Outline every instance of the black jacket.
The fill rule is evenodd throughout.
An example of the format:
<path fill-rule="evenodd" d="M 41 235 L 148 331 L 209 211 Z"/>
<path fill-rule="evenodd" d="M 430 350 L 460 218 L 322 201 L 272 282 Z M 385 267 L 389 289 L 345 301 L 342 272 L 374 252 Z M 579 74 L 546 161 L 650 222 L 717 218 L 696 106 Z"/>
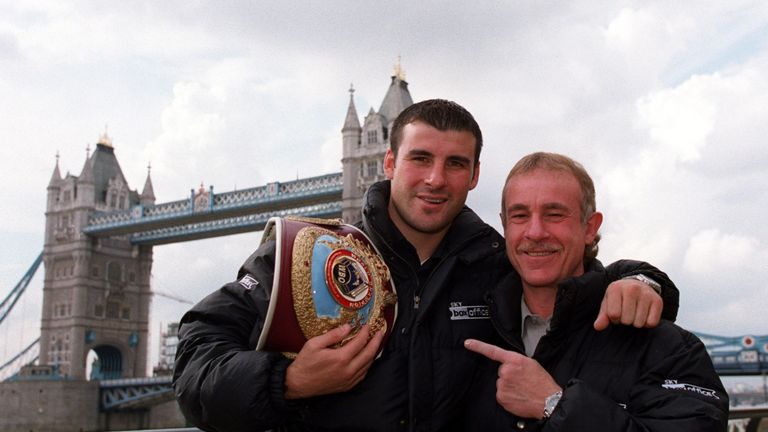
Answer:
<path fill-rule="evenodd" d="M 266 243 L 249 258 L 239 272 L 238 279 L 248 273 L 260 283 L 249 291 L 235 280 L 207 297 L 182 317 L 174 378 L 176 394 L 183 412 L 192 423 L 205 430 L 226 431 L 248 431 L 272 428 L 282 425 L 291 430 L 441 430 L 451 423 L 470 384 L 477 359 L 461 345 L 466 338 L 487 338 L 493 334 L 483 298 L 483 292 L 511 268 L 492 256 L 503 255 L 503 238 L 467 207 L 461 211 L 433 257 L 421 266 L 415 250 L 395 228 L 388 216 L 389 182 L 373 185 L 367 194 L 363 215 L 363 227 L 383 256 L 390 269 L 398 295 L 398 315 L 395 327 L 380 357 L 374 363 L 361 383 L 348 392 L 287 403 L 283 398 L 285 370 L 289 362 L 280 353 L 254 352 L 271 290 L 273 270 L 274 244 Z"/>
<path fill-rule="evenodd" d="M 612 326 L 601 332 L 595 331 L 592 326 L 606 286 L 614 279 L 594 259 L 587 273 L 580 277 L 569 279 L 560 284 L 550 330 L 539 342 L 533 356 L 553 377 L 564 390 L 563 397 L 550 420 L 520 419 L 507 412 L 495 402 L 498 363 L 485 359 L 471 391 L 472 396 L 466 419 L 466 430 L 600 431 L 688 431 L 693 432 L 726 431 L 728 415 L 728 397 L 701 341 L 694 335 L 666 320 L 654 329 L 638 329 L 627 326 Z M 521 283 L 518 274 L 510 274 L 488 295 L 493 323 L 499 333 L 493 342 L 505 349 L 525 353 L 521 336 Z"/>
<path fill-rule="evenodd" d="M 177 398 L 187 419 L 200 428 L 213 431 L 250 431 L 281 427 L 291 430 L 396 430 L 437 431 L 460 427 L 459 417 L 478 362 L 477 357 L 462 347 L 466 338 L 489 339 L 494 333 L 483 294 L 512 269 L 503 252 L 503 238 L 467 207 L 461 211 L 433 256 L 421 266 L 415 250 L 395 227 L 388 216 L 389 182 L 381 182 L 372 186 L 366 194 L 362 226 L 388 264 L 398 293 L 398 316 L 392 333 L 380 357 L 375 361 L 362 382 L 348 392 L 289 402 L 283 399 L 285 371 L 290 362 L 280 354 L 253 351 L 260 333 L 272 283 L 274 244 L 266 243 L 249 258 L 240 270 L 238 280 L 248 273 L 260 283 L 249 289 L 235 280 L 198 303 L 182 318 L 174 379 Z M 671 281 L 660 280 L 671 297 L 665 306 L 673 315 L 677 309 L 677 291 Z"/>

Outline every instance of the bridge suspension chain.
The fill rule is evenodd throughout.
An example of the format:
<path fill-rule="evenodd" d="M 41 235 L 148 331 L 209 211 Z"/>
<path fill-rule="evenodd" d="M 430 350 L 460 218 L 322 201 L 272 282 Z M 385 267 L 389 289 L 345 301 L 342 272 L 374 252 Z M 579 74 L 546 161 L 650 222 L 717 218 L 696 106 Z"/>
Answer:
<path fill-rule="evenodd" d="M 39 267 L 42 261 L 43 253 L 41 252 L 22 278 L 5 298 L 0 305 L 0 322 L 1 324 L 11 311 L 29 284 L 29 283 Z"/>
<path fill-rule="evenodd" d="M 17 372 L 22 366 L 30 364 L 36 361 L 39 356 L 39 337 L 38 337 L 19 353 L 2 365 L 0 367 L 0 381 L 4 381 L 11 375 Z"/>

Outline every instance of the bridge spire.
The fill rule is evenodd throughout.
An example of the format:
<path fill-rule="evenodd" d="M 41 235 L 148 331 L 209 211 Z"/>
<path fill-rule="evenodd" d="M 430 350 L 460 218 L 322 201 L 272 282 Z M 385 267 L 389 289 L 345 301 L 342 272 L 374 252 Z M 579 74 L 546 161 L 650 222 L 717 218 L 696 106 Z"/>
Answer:
<path fill-rule="evenodd" d="M 49 183 L 49 187 L 57 185 L 61 180 L 61 176 L 59 166 L 59 162 L 60 156 L 58 151 L 57 150 L 55 157 L 56 160 L 55 167 L 50 180 Z"/>
<path fill-rule="evenodd" d="M 404 81 L 406 80 L 405 76 L 405 72 L 401 64 L 401 57 L 402 56 L 398 55 L 397 60 L 397 62 L 394 66 L 394 77 L 395 77 L 399 80 Z"/>
<path fill-rule="evenodd" d="M 150 176 L 151 170 L 151 163 L 148 163 L 147 170 L 147 175 L 143 189 L 143 190 L 140 196 L 140 202 L 145 205 L 150 204 L 154 204 L 156 199 L 153 189 L 152 181 Z"/>
<path fill-rule="evenodd" d="M 351 83 L 349 90 L 350 96 L 348 108 L 342 132 L 349 131 L 355 131 L 360 132 L 361 128 L 354 101 L 353 97 L 355 90 Z"/>
<path fill-rule="evenodd" d="M 113 147 L 112 140 L 108 135 L 107 131 L 108 129 L 107 125 L 105 125 L 105 129 L 103 134 L 100 135 L 99 140 L 96 145 L 104 145 L 104 146 L 112 148 Z"/>
<path fill-rule="evenodd" d="M 405 80 L 405 75 L 400 62 L 400 58 L 398 55 L 398 61 L 395 67 L 394 73 L 391 79 L 390 86 L 377 113 L 383 116 L 389 124 L 407 107 L 413 104 L 412 98 L 408 89 L 408 84 Z"/>

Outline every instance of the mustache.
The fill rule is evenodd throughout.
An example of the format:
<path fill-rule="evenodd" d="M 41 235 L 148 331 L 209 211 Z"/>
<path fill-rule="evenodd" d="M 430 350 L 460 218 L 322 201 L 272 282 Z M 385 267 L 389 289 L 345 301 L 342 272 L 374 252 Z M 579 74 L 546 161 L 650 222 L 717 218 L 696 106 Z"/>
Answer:
<path fill-rule="evenodd" d="M 531 242 L 527 242 L 518 246 L 517 250 L 521 252 L 556 252 L 560 250 L 560 246 L 548 243 Z"/>

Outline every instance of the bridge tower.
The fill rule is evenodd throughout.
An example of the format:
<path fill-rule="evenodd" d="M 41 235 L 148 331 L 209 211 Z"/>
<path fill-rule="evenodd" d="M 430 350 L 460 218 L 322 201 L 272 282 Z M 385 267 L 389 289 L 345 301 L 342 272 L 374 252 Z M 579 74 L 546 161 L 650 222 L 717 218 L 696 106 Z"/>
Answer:
<path fill-rule="evenodd" d="M 45 269 L 39 365 L 50 367 L 53 374 L 74 379 L 86 379 L 86 361 L 89 351 L 93 350 L 99 358 L 93 364 L 92 376 L 102 378 L 135 377 L 146 375 L 148 327 L 150 300 L 150 275 L 152 263 L 152 246 L 133 246 L 126 237 L 92 238 L 82 233 L 82 227 L 87 225 L 90 214 L 96 211 L 113 211 L 130 209 L 137 205 L 154 203 L 155 199 L 149 172 L 142 193 L 130 190 L 115 155 L 111 140 L 105 132 L 100 138 L 92 155 L 88 155 L 80 176 L 68 174 L 62 178 L 57 162 L 47 189 L 46 227 L 43 260 Z"/>
<path fill-rule="evenodd" d="M 398 60 L 388 90 L 378 111 L 370 109 L 361 128 L 353 98 L 354 88 L 350 87 L 350 99 L 344 125 L 342 129 L 343 143 L 343 153 L 342 162 L 343 168 L 342 219 L 350 224 L 359 221 L 363 195 L 370 185 L 385 178 L 383 167 L 384 156 L 389 146 L 389 133 L 395 118 L 407 107 L 413 104 L 404 73 Z"/>

